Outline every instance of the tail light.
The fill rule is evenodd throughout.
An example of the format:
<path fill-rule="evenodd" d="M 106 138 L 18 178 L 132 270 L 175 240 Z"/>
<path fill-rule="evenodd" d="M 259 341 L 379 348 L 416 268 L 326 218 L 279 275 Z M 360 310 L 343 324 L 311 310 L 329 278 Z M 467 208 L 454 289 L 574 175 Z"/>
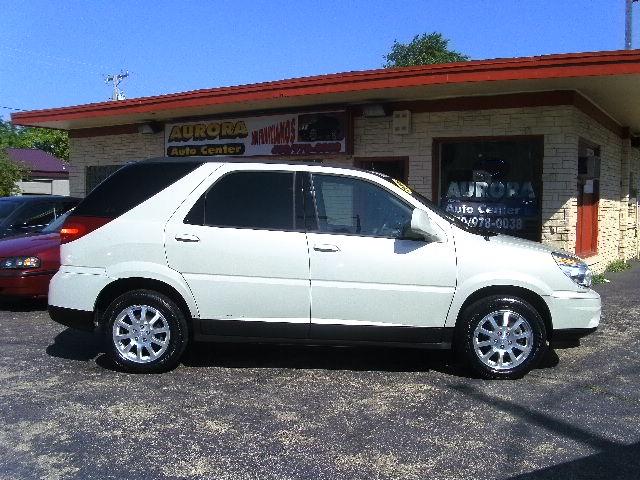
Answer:
<path fill-rule="evenodd" d="M 111 218 L 83 216 L 75 216 L 71 215 L 64 223 L 60 231 L 61 244 L 69 243 L 82 237 L 108 223 L 112 220 Z"/>

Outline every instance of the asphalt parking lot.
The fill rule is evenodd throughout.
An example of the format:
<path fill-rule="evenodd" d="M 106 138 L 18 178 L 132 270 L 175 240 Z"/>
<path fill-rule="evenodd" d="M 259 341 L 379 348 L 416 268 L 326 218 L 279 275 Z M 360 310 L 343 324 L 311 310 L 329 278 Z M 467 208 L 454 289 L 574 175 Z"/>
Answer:
<path fill-rule="evenodd" d="M 141 376 L 115 372 L 105 359 L 99 338 L 51 323 L 41 304 L 4 304 L 0 313 L 0 479 L 171 478 L 252 479 L 574 479 L 639 479 L 640 471 L 640 265 L 633 270 L 612 276 L 612 283 L 598 286 L 605 304 L 600 331 L 584 340 L 579 348 L 549 352 L 543 366 L 517 382 L 484 381 L 472 378 L 451 364 L 446 353 L 385 349 L 212 345 L 197 345 L 189 349 L 182 365 L 168 374 Z"/>

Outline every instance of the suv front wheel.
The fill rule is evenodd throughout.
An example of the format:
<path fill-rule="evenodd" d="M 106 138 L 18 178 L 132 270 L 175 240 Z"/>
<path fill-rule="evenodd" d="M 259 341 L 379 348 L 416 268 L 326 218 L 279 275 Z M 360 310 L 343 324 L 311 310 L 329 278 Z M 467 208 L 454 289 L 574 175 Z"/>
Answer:
<path fill-rule="evenodd" d="M 124 370 L 137 373 L 150 373 L 170 370 L 176 366 L 187 344 L 188 338 L 187 324 L 183 312 L 170 298 L 158 292 L 147 290 L 135 290 L 121 295 L 112 302 L 105 312 L 105 331 L 107 343 L 107 351 L 113 362 Z"/>
<path fill-rule="evenodd" d="M 476 372 L 483 378 L 492 379 L 516 379 L 522 377 L 538 364 L 546 349 L 546 331 L 544 322 L 536 309 L 523 299 L 507 296 L 492 296 L 477 301 L 463 311 L 456 334 L 457 350 L 472 368 Z"/>

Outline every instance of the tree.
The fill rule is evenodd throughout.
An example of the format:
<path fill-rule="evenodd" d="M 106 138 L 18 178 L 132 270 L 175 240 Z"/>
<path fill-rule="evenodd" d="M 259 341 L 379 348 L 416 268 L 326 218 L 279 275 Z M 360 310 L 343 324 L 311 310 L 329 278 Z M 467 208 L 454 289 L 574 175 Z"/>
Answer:
<path fill-rule="evenodd" d="M 29 171 L 23 166 L 15 163 L 9 160 L 4 150 L 0 150 L 0 196 L 7 196 L 19 193 L 20 191 L 16 184 L 16 182 L 21 180 L 29 175 Z"/>
<path fill-rule="evenodd" d="M 69 156 L 69 146 L 68 135 L 66 131 L 29 127 L 18 127 L 7 121 L 0 120 L 0 151 L 4 152 L 6 148 L 34 148 L 43 150 L 63 160 L 68 160 Z"/>
<path fill-rule="evenodd" d="M 445 38 L 440 33 L 435 32 L 428 34 L 417 35 L 407 44 L 399 43 L 396 39 L 389 54 L 384 56 L 386 62 L 384 67 L 389 68 L 419 65 L 436 64 L 468 61 L 470 57 L 448 48 L 449 40 Z"/>

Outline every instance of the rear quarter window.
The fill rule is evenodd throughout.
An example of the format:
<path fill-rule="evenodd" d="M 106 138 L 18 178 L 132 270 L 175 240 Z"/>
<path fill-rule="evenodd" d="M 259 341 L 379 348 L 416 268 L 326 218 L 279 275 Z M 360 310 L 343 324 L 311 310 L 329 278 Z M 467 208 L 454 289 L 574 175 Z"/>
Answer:
<path fill-rule="evenodd" d="M 194 162 L 174 163 L 142 163 L 129 164 L 123 167 L 110 176 L 96 187 L 74 210 L 74 216 L 89 216 L 115 218 L 123 214 L 152 197 L 192 171 L 199 167 L 201 163 Z"/>

